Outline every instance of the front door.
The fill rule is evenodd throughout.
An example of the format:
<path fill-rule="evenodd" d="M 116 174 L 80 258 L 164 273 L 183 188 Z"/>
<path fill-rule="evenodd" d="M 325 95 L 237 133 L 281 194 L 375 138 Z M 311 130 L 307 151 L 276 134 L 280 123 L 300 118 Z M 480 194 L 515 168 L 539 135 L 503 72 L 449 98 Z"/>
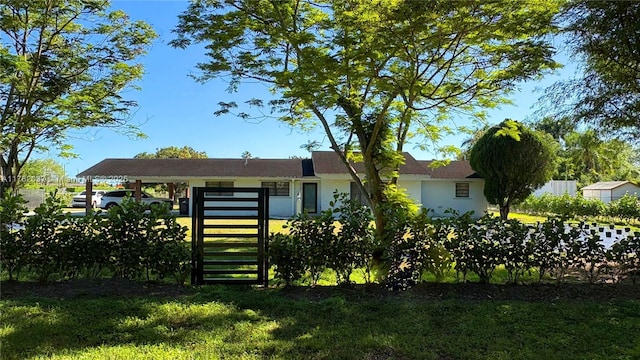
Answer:
<path fill-rule="evenodd" d="M 317 183 L 303 183 L 302 185 L 303 189 L 302 193 L 302 210 L 308 212 L 306 213 L 314 214 L 318 212 L 317 199 Z"/>

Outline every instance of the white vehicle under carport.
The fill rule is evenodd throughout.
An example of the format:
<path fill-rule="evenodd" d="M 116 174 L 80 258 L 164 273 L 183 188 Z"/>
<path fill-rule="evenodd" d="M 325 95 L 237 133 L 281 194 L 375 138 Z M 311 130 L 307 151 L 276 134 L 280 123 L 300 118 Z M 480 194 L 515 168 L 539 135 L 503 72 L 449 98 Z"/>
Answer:
<path fill-rule="evenodd" d="M 91 202 L 93 208 L 101 206 L 101 197 L 108 191 L 102 190 L 92 190 Z M 80 207 L 84 208 L 86 205 L 86 191 L 82 191 L 79 195 L 74 196 L 71 203 L 72 207 Z"/>
<path fill-rule="evenodd" d="M 134 190 L 117 190 L 113 191 L 109 191 L 102 196 L 100 207 L 103 209 L 109 209 L 115 206 L 119 206 L 125 198 L 129 197 L 133 199 L 134 197 Z M 154 197 L 146 192 L 142 191 L 140 201 L 145 204 L 149 205 L 149 207 L 156 205 L 160 205 L 165 204 L 171 209 L 173 205 L 173 200 L 166 198 Z"/>

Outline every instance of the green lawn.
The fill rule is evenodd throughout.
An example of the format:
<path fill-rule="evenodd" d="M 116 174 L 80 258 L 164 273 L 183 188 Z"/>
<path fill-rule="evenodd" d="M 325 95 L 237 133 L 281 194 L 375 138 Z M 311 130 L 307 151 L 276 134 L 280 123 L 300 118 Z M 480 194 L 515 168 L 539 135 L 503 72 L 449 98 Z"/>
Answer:
<path fill-rule="evenodd" d="M 419 289 L 397 294 L 365 287 L 352 289 L 336 287 L 312 289 L 308 288 L 289 289 L 212 286 L 185 290 L 184 294 L 113 297 L 109 295 L 96 296 L 82 293 L 67 296 L 13 296 L 0 302 L 0 358 L 5 359 L 439 359 L 640 359 L 640 298 L 613 298 L 609 300 L 565 297 L 532 301 L 491 299 L 484 295 L 474 298 L 459 298 L 444 286 L 441 295 L 422 296 Z"/>

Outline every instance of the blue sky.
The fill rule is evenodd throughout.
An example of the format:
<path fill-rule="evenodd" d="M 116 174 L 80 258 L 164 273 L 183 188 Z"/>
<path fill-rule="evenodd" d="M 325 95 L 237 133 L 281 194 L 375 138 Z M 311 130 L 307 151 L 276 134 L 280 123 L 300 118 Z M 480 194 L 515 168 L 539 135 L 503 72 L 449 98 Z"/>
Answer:
<path fill-rule="evenodd" d="M 310 155 L 299 146 L 315 139 L 323 144 L 320 150 L 329 150 L 329 144 L 320 128 L 309 134 L 294 130 L 274 119 L 265 120 L 259 123 L 249 123 L 231 115 L 218 117 L 213 115 L 219 101 L 243 101 L 265 92 L 266 88 L 259 84 L 242 85 L 239 93 L 230 94 L 224 81 L 216 80 L 203 84 L 197 83 L 187 75 L 195 71 L 196 62 L 205 61 L 203 48 L 193 47 L 185 50 L 172 48 L 167 43 L 175 37 L 171 32 L 177 22 L 177 15 L 188 7 L 188 1 L 132 1 L 120 0 L 113 2 L 113 8 L 123 9 L 132 18 L 146 21 L 152 25 L 158 34 L 156 41 L 142 61 L 145 66 L 145 77 L 138 83 L 142 90 L 126 92 L 125 97 L 137 101 L 139 106 L 131 122 L 138 125 L 148 138 L 135 140 L 109 130 L 97 129 L 71 133 L 69 140 L 79 157 L 75 159 L 57 159 L 65 168 L 70 177 L 106 158 L 130 158 L 141 152 L 154 152 L 157 148 L 188 145 L 199 151 L 205 151 L 209 157 L 230 158 L 239 158 L 244 151 L 249 151 L 253 156 L 263 158 L 283 158 Z M 490 112 L 489 123 L 497 123 L 508 117 L 523 120 L 533 113 L 532 107 L 541 93 L 537 91 L 563 77 L 569 71 L 565 70 L 559 73 L 546 76 L 543 80 L 522 84 L 519 91 L 512 96 L 514 104 Z M 435 153 L 414 149 L 410 146 L 405 149 L 410 152 L 418 159 L 431 159 L 435 157 Z M 446 138 L 441 145 L 459 145 L 468 136 L 463 134 Z M 36 157 L 57 157 L 53 150 L 50 154 L 40 154 Z"/>

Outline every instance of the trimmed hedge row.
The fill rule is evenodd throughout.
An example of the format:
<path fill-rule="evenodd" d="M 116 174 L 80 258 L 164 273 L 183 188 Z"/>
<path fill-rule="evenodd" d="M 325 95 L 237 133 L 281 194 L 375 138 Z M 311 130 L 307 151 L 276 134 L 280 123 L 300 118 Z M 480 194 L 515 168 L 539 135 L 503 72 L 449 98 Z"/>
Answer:
<path fill-rule="evenodd" d="M 530 196 L 523 202 L 516 206 L 519 211 L 539 215 L 549 215 L 551 214 L 566 218 L 582 218 L 606 216 L 624 221 L 640 221 L 640 201 L 635 194 L 626 193 L 623 197 L 607 204 L 597 199 L 586 199 L 581 196 L 572 196 L 565 194 L 558 196 L 547 194 L 538 197 L 534 196 Z"/>
<path fill-rule="evenodd" d="M 191 251 L 185 242 L 187 228 L 180 225 L 166 207 L 158 206 L 145 213 L 146 205 L 127 199 L 118 207 L 114 207 L 107 212 L 92 212 L 82 217 L 75 217 L 62 211 L 64 204 L 55 194 L 51 194 L 44 203 L 34 210 L 35 216 L 24 217 L 24 200 L 18 195 L 7 194 L 0 204 L 0 240 L 2 269 L 8 273 L 10 279 L 18 279 L 21 272 L 25 270 L 34 275 L 42 282 L 53 278 L 102 277 L 108 275 L 132 279 L 160 279 L 171 276 L 181 285 L 186 280 L 190 270 Z"/>
<path fill-rule="evenodd" d="M 421 281 L 426 273 L 433 274 L 438 282 L 454 269 L 458 279 L 466 280 L 470 273 L 478 274 L 480 282 L 489 282 L 497 267 L 505 267 L 508 283 L 518 284 L 525 273 L 535 271 L 539 281 L 552 278 L 561 283 L 570 272 L 584 281 L 595 282 L 605 280 L 617 282 L 627 278 L 636 284 L 640 271 L 640 235 L 617 240 L 610 248 L 606 249 L 598 233 L 585 230 L 584 223 L 570 225 L 559 218 L 550 218 L 544 222 L 529 226 L 514 219 L 504 221 L 489 214 L 475 220 L 470 213 L 461 215 L 453 213 L 451 218 L 433 219 L 426 210 L 413 217 L 399 211 L 388 224 L 393 235 L 384 257 L 388 268 L 383 280 L 390 289 L 397 290 L 406 289 Z M 271 263 L 275 268 L 276 276 L 288 284 L 301 279 L 309 272 L 313 283 L 317 282 L 319 271 L 329 268 L 338 271 L 337 263 L 348 269 L 338 278 L 341 283 L 348 282 L 347 274 L 362 265 L 370 280 L 371 260 L 379 246 L 373 239 L 373 230 L 363 211 L 360 216 L 357 229 L 351 223 L 343 224 L 341 220 L 332 216 L 338 210 L 329 210 L 316 219 L 303 215 L 289 221 L 290 234 L 272 234 L 270 253 Z M 339 260 L 336 249 L 343 247 L 342 254 L 351 261 Z M 349 236 L 354 240 L 354 244 L 345 245 Z M 358 246 L 356 239 L 367 239 Z M 333 227 L 334 221 L 340 222 L 342 226 Z"/>

